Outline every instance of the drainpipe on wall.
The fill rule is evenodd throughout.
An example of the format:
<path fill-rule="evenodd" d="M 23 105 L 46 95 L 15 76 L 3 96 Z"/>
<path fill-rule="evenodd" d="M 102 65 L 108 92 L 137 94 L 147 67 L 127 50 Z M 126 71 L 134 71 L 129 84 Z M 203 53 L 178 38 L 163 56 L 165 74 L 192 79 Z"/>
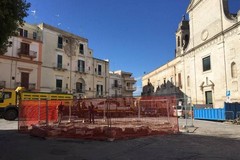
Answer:
<path fill-rule="evenodd" d="M 11 66 L 10 75 L 9 79 L 10 77 L 10 82 L 9 80 L 10 84 L 10 88 L 12 88 L 12 76 L 13 62 L 13 58 L 11 61 Z M 12 59 L 13 57 L 14 43 L 14 39 L 15 39 L 13 36 L 12 41 Z M 15 78 L 16 78 L 16 77 L 15 76 Z"/>
<path fill-rule="evenodd" d="M 224 8 L 223 9 L 222 2 L 221 0 L 220 4 L 220 8 L 221 22 L 221 29 L 223 40 L 223 47 L 224 61 L 224 65 L 225 71 L 224 69 L 225 73 L 225 78 L 226 92 L 228 91 L 227 75 L 226 64 L 226 54 L 225 41 L 223 29 L 223 16 L 222 12 Z"/>
<path fill-rule="evenodd" d="M 195 80 L 195 104 L 197 104 L 198 100 L 197 89 L 198 89 L 197 85 L 197 81 L 196 68 L 196 59 L 195 50 L 192 51 L 194 55 L 194 74 L 195 78 L 194 76 Z M 192 25 L 192 33 L 194 33 L 193 20 L 193 14 L 190 16 L 192 16 L 191 18 L 192 20 L 191 19 Z M 195 47 L 194 40 L 194 36 L 192 36 L 193 49 Z"/>

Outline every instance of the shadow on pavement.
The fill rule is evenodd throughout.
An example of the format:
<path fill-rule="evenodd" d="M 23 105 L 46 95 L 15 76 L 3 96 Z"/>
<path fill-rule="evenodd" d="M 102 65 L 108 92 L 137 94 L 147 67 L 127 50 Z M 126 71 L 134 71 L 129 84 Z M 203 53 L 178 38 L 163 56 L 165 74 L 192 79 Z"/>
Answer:
<path fill-rule="evenodd" d="M 182 160 L 224 160 L 240 160 L 240 151 L 239 153 L 240 143 L 239 139 L 228 138 L 209 136 L 203 136 L 192 134 L 184 134 L 161 136 L 157 136 L 126 140 L 112 141 L 114 142 L 96 141 L 68 139 L 47 139 L 45 140 L 32 137 L 26 134 L 20 134 L 15 130 L 0 130 L 0 142 L 1 146 L 0 155 L 0 160 L 13 160 L 17 159 L 22 160 L 22 159 L 27 160 L 49 159 L 54 160 L 69 160 L 73 159 L 80 160 L 123 160 L 128 159 L 135 160 Z"/>

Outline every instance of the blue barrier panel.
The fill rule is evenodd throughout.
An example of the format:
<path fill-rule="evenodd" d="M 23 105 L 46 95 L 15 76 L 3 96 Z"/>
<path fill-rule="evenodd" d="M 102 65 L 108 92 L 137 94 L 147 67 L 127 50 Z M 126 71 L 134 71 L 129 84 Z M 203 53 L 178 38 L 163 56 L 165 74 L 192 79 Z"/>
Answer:
<path fill-rule="evenodd" d="M 233 114 L 231 119 L 236 119 L 237 118 L 240 111 L 240 103 L 225 103 L 224 105 L 226 112 L 234 112 L 231 114 Z"/>
<path fill-rule="evenodd" d="M 224 108 L 217 109 L 213 108 L 198 108 L 194 107 L 193 109 L 194 115 L 194 119 L 211 120 L 222 121 L 229 120 L 233 120 L 237 118 L 240 114 L 240 103 L 224 103 Z"/>
<path fill-rule="evenodd" d="M 200 109 L 194 108 L 194 119 L 210 120 L 222 121 L 226 120 L 225 117 L 225 110 L 223 109 Z"/>

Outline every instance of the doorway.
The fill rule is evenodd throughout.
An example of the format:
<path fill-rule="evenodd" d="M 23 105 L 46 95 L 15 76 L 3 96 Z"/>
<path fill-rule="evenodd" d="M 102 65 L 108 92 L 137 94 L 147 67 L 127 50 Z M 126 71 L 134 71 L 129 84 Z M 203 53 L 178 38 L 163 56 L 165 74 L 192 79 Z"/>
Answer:
<path fill-rule="evenodd" d="M 25 89 L 29 89 L 29 73 L 23 72 L 21 72 L 21 87 L 24 87 Z"/>
<path fill-rule="evenodd" d="M 213 104 L 212 95 L 212 91 L 206 91 L 205 94 L 206 104 Z"/>

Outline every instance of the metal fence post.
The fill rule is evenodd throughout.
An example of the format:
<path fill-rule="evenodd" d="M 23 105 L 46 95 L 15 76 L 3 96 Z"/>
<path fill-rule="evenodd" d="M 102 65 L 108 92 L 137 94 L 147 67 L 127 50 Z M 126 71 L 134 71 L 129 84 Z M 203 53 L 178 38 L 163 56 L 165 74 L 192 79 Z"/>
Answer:
<path fill-rule="evenodd" d="M 138 118 L 140 119 L 141 118 L 140 111 L 141 107 L 140 109 L 140 104 L 138 100 L 136 101 L 138 108 Z"/>
<path fill-rule="evenodd" d="M 70 123 L 71 119 L 71 108 L 72 104 L 69 104 L 69 120 L 68 120 Z"/>
<path fill-rule="evenodd" d="M 49 118 L 48 113 L 48 100 L 46 100 L 46 126 L 49 126 L 49 121 L 48 116 Z"/>
<path fill-rule="evenodd" d="M 40 124 L 40 99 L 39 97 L 38 108 L 38 121 Z"/>
<path fill-rule="evenodd" d="M 189 98 L 189 103 L 191 116 L 191 123 L 190 127 L 194 127 L 193 120 L 193 114 L 192 101 L 190 96 Z"/>
<path fill-rule="evenodd" d="M 169 99 L 166 99 L 167 103 L 167 114 L 168 122 L 170 122 L 169 116 L 169 112 L 170 106 Z"/>
<path fill-rule="evenodd" d="M 106 102 L 105 100 L 103 105 L 104 107 L 104 111 L 103 115 L 104 123 L 106 120 Z"/>

